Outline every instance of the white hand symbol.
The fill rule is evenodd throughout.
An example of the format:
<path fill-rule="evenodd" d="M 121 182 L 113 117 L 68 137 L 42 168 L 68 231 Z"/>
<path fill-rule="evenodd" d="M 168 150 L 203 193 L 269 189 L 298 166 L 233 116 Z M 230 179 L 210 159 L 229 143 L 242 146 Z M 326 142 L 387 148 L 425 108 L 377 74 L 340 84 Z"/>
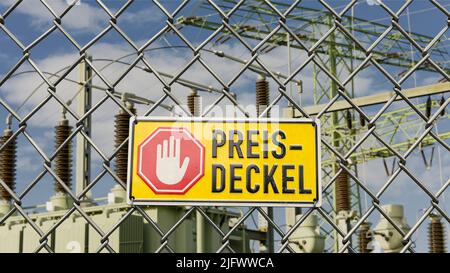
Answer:
<path fill-rule="evenodd" d="M 163 183 L 168 185 L 172 185 L 176 184 L 181 181 L 184 176 L 188 166 L 190 159 L 189 157 L 185 157 L 180 168 L 180 139 L 174 139 L 174 136 L 170 136 L 169 142 L 166 140 L 163 141 L 162 148 L 160 143 L 157 146 L 156 173 L 157 178 Z"/>

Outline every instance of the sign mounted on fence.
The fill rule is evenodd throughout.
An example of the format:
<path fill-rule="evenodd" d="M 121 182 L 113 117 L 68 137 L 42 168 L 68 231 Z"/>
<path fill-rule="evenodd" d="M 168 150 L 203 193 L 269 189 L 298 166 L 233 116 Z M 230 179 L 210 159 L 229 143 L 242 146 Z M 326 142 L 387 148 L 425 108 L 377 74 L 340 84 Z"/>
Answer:
<path fill-rule="evenodd" d="M 127 194 L 129 204 L 176 205 L 252 206 L 294 206 L 305 207 L 320 206 L 321 202 L 320 162 L 320 126 L 318 121 L 309 119 L 237 119 L 179 118 L 163 117 L 159 118 L 138 117 L 130 120 L 130 131 Z"/>

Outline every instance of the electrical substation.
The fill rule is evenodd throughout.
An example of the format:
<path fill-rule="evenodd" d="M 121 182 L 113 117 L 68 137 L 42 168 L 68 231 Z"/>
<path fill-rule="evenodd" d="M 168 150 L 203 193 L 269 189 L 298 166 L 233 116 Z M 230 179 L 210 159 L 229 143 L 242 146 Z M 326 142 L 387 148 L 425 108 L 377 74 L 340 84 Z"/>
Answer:
<path fill-rule="evenodd" d="M 109 252 L 132 253 L 165 252 L 294 252 L 298 253 L 351 252 L 420 252 L 443 253 L 448 252 L 449 222 L 448 209 L 450 119 L 450 37 L 449 33 L 450 1 L 383 1 L 375 5 L 362 1 L 268 1 L 264 0 L 164 1 L 116 1 L 111 7 L 108 1 L 84 1 L 65 4 L 45 0 L 31 4 L 43 9 L 38 34 L 29 39 L 25 26 L 15 27 L 19 18 L 37 15 L 26 13 L 29 3 L 19 0 L 0 5 L 1 51 L 15 56 L 2 65 L 0 85 L 0 117 L 6 120 L 0 142 L 0 253 L 59 252 Z M 236 120 L 247 119 L 259 124 L 266 120 L 310 121 L 321 130 L 302 146 L 280 141 L 306 137 L 308 130 L 298 126 L 278 139 L 262 130 L 255 133 L 262 141 L 253 143 L 249 131 L 224 131 L 220 142 L 199 141 L 206 151 L 206 164 L 190 192 L 195 192 L 203 179 L 214 177 L 213 192 L 236 197 L 237 204 L 198 202 L 165 204 L 182 200 L 183 195 L 165 192 L 164 205 L 140 203 L 134 192 L 156 194 L 152 184 L 142 190 L 133 184 L 134 175 L 143 181 L 156 179 L 140 168 L 143 147 L 153 136 L 140 136 L 136 123 L 157 117 L 175 121 L 227 118 L 238 124 Z M 63 66 L 49 65 L 63 50 L 46 43 L 56 33 L 75 54 L 61 57 Z M 94 13 L 89 36 L 80 23 L 66 16 L 81 16 L 86 9 Z M 436 13 L 428 34 L 417 21 Z M 310 153 L 312 157 L 281 157 L 278 149 L 305 154 Z M 264 197 L 250 197 L 277 192 L 280 199 L 266 205 Z M 164 177 L 170 180 L 177 172 L 166 167 Z M 270 156 L 279 169 L 263 165 Z M 218 176 L 208 166 L 212 162 L 221 168 Z M 265 144 L 270 147 L 258 154 L 251 151 Z M 298 193 L 302 200 L 280 198 Z M 208 159 L 210 145 L 216 148 L 215 156 Z M 238 168 L 236 162 L 246 156 L 243 166 Z M 52 113 L 50 118 L 42 118 L 44 110 Z M 231 132 L 244 136 L 236 142 Z M 126 48 L 118 40 L 129 48 L 126 54 L 117 48 Z M 316 140 L 315 151 L 307 145 Z M 307 193 L 321 197 L 309 200 Z M 151 84 L 139 78 L 152 78 Z M 200 133 L 191 129 L 194 138 Z M 216 108 L 232 110 L 219 112 Z"/>

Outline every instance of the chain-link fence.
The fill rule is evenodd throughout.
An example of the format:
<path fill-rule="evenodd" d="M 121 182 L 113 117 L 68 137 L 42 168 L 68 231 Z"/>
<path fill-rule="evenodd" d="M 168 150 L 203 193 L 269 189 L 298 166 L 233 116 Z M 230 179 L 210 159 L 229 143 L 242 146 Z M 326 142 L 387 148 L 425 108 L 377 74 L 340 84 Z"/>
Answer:
<path fill-rule="evenodd" d="M 33 252 L 79 251 L 83 252 L 202 251 L 216 252 L 255 251 L 298 252 L 322 251 L 335 252 L 368 252 L 371 244 L 386 251 L 406 252 L 425 251 L 427 243 L 433 252 L 445 251 L 445 231 L 449 222 L 445 197 L 448 185 L 448 142 L 449 116 L 445 113 L 450 100 L 443 95 L 449 90 L 447 33 L 450 16 L 447 3 L 439 1 L 277 1 L 57 1 L 48 0 L 34 1 L 10 0 L 0 4 L 2 77 L 0 82 L 2 113 L 7 122 L 0 150 L 1 225 L 2 251 Z M 193 115 L 208 116 L 231 115 L 221 110 L 232 105 L 232 115 L 303 117 L 320 119 L 323 125 L 322 140 L 323 206 L 299 210 L 288 209 L 200 207 L 170 207 L 130 206 L 124 203 L 129 116 Z M 433 11 L 436 25 L 424 21 L 417 26 L 420 15 Z M 429 36 L 416 33 L 415 28 L 430 29 Z M 407 219 L 411 226 L 406 223 L 404 210 L 410 209 Z M 258 75 L 257 91 L 251 91 Z M 55 125 L 56 145 L 52 143 Z M 382 17 L 370 19 L 375 12 Z M 369 20 L 357 19 L 359 13 Z M 376 227 L 371 227 L 371 221 L 379 222 Z"/>

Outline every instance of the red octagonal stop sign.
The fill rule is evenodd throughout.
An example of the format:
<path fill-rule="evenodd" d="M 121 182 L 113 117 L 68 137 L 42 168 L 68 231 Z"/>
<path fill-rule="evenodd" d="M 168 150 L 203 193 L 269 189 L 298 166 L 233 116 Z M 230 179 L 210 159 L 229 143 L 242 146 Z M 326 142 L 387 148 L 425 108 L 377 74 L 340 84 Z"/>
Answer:
<path fill-rule="evenodd" d="M 204 174 L 204 147 L 187 129 L 178 127 L 159 127 L 140 144 L 138 148 L 138 174 L 155 193 L 160 194 L 182 194 L 188 191 Z"/>

